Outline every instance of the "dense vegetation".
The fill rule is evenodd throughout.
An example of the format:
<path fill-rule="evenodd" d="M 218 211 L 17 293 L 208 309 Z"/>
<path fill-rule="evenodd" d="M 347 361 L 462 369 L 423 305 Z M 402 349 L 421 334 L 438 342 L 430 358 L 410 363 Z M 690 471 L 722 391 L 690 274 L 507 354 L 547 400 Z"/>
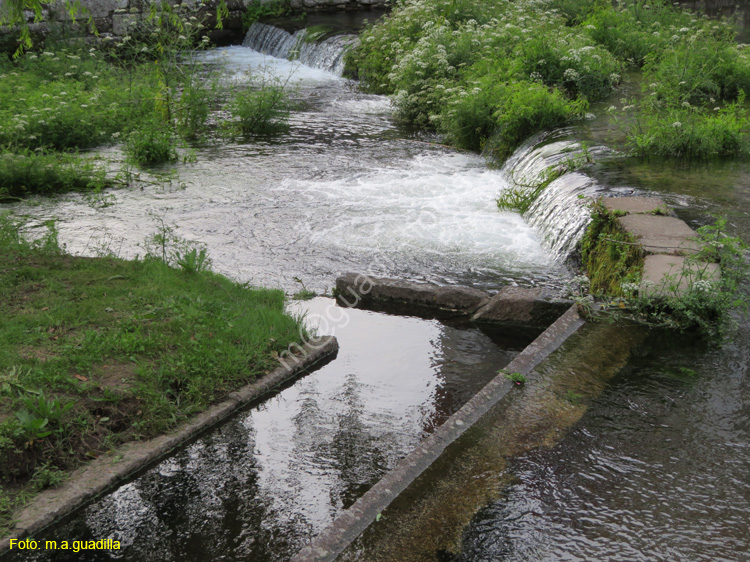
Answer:
<path fill-rule="evenodd" d="M 612 95 L 626 70 L 641 68 L 643 73 L 643 93 L 609 109 L 627 131 L 627 143 L 633 154 L 644 156 L 654 154 L 687 159 L 748 154 L 750 118 L 743 98 L 750 87 L 750 63 L 745 46 L 734 43 L 735 30 L 729 21 L 717 21 L 677 8 L 664 0 L 632 0 L 613 5 L 609 2 L 593 0 L 489 0 L 481 3 L 470 0 L 400 0 L 390 15 L 363 32 L 361 44 L 348 55 L 348 74 L 358 77 L 369 91 L 391 95 L 402 120 L 438 131 L 458 147 L 485 150 L 502 162 L 530 133 L 581 119 L 590 104 Z"/>
<path fill-rule="evenodd" d="M 129 165 L 144 166 L 172 162 L 180 158 L 191 158 L 190 143 L 208 135 L 265 134 L 282 129 L 291 108 L 283 85 L 270 78 L 250 82 L 250 87 L 230 87 L 216 72 L 197 60 L 195 54 L 209 45 L 204 28 L 189 7 L 163 3 L 153 5 L 149 17 L 132 30 L 130 35 L 115 39 L 105 37 L 93 46 L 88 42 L 63 37 L 49 38 L 45 44 L 18 57 L 0 59 L 0 198 L 21 197 L 29 193 L 51 193 L 70 190 L 95 190 L 128 180 L 127 169 L 119 177 L 106 173 L 103 165 L 76 152 L 113 144 L 122 145 Z M 232 118 L 217 128 L 212 117 L 223 108 L 231 110 Z"/>
<path fill-rule="evenodd" d="M 603 308 L 615 309 L 618 314 L 626 314 L 642 323 L 682 331 L 691 331 L 720 342 L 733 322 L 729 312 L 734 310 L 747 313 L 750 303 L 745 289 L 740 288 L 750 277 L 750 269 L 746 257 L 748 247 L 740 238 L 727 235 L 727 220 L 719 219 L 714 224 L 700 227 L 695 236 L 702 250 L 687 257 L 683 269 L 666 276 L 659 286 L 644 286 L 641 282 L 645 253 L 636 240 L 623 230 L 617 221 L 618 213 L 609 211 L 598 201 L 592 205 L 592 220 L 581 242 L 582 265 L 587 277 L 576 278 L 583 285 L 574 293 L 581 304 L 593 304 L 592 297 L 603 298 Z M 714 277 L 707 264 L 720 264 L 721 274 L 719 278 Z"/>

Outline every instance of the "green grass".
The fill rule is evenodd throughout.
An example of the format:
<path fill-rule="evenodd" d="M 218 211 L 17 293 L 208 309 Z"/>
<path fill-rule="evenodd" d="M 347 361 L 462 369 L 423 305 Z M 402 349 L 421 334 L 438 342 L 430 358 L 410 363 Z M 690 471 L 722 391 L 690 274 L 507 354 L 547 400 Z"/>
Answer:
<path fill-rule="evenodd" d="M 192 416 L 231 391 L 267 373 L 278 364 L 274 357 L 300 338 L 299 322 L 284 313 L 284 294 L 280 291 L 248 288 L 205 270 L 199 252 L 174 254 L 175 269 L 154 258 L 130 262 L 112 257 L 87 258 L 64 255 L 58 250 L 54 228 L 37 243 L 26 242 L 18 235 L 18 226 L 5 216 L 0 225 L 0 390 L 0 531 L 9 524 L 12 510 L 39 489 L 56 482 L 86 459 L 98 456 L 125 441 L 151 437 Z"/>

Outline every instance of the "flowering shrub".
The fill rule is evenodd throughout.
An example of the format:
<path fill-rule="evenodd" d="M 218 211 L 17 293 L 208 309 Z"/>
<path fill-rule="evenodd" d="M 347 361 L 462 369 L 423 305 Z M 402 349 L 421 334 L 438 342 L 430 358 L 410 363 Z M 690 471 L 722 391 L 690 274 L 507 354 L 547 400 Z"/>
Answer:
<path fill-rule="evenodd" d="M 128 92 L 117 85 L 117 73 L 105 68 L 93 52 L 68 49 L 26 55 L 15 67 L 8 62 L 0 67 L 0 99 L 4 100 L 0 108 L 0 145 L 12 149 L 39 148 L 65 150 L 90 147 L 107 143 L 113 134 L 122 130 L 133 117 L 129 113 L 131 106 L 136 117 L 143 108 L 141 104 L 128 103 Z"/>
<path fill-rule="evenodd" d="M 610 94 L 620 79 L 621 63 L 581 31 L 568 28 L 564 18 L 549 9 L 545 0 L 525 0 L 513 3 L 497 1 L 480 3 L 414 0 L 400 3 L 388 18 L 363 32 L 361 44 L 348 56 L 348 68 L 372 91 L 391 94 L 400 117 L 411 124 L 438 130 L 457 146 L 476 149 L 489 143 L 495 156 L 503 159 L 528 135 L 542 128 L 559 125 L 580 117 L 587 101 L 600 99 Z"/>
<path fill-rule="evenodd" d="M 734 29 L 727 20 L 715 20 L 676 8 L 667 0 L 638 0 L 612 5 L 606 1 L 532 0 L 473 2 L 466 0 L 400 0 L 390 15 L 363 32 L 361 42 L 347 57 L 348 74 L 359 77 L 367 90 L 392 95 L 399 117 L 411 124 L 439 131 L 454 145 L 475 150 L 489 145 L 495 158 L 505 158 L 525 136 L 547 127 L 560 125 L 580 117 L 588 102 L 604 99 L 618 86 L 623 69 L 630 65 L 644 68 L 644 100 L 627 104 L 632 114 L 618 116 L 628 123 L 628 145 L 641 155 L 649 153 L 685 158 L 743 154 L 747 141 L 746 115 L 740 104 L 732 104 L 750 89 L 750 61 L 743 46 L 734 44 Z M 552 105 L 544 110 L 543 98 Z M 685 123 L 685 127 L 673 127 L 672 123 Z"/>
<path fill-rule="evenodd" d="M 720 107 L 708 108 L 688 105 L 677 107 L 671 107 L 658 101 L 640 104 L 637 109 L 635 105 L 625 105 L 625 111 L 633 114 L 626 123 L 628 145 L 634 154 L 644 157 L 655 155 L 674 157 L 690 160 L 717 156 L 726 157 L 750 153 L 750 143 L 746 132 L 750 129 L 750 113 L 744 104 L 744 94 L 740 94 L 738 101 Z"/>

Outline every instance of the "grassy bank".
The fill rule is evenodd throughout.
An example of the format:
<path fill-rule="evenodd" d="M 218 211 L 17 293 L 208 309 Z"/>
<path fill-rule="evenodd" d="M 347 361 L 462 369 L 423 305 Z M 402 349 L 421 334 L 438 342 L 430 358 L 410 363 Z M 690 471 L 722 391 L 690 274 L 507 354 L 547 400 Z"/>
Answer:
<path fill-rule="evenodd" d="M 114 258 L 78 258 L 60 253 L 53 228 L 37 242 L 29 243 L 18 237 L 18 226 L 5 216 L 0 227 L 0 401 L 0 532 L 10 524 L 13 510 L 43 488 L 58 483 L 68 471 L 126 441 L 151 437 L 177 424 L 238 387 L 266 373 L 278 364 L 274 357 L 300 338 L 299 323 L 284 313 L 282 291 L 248 288 L 205 270 L 205 252 L 173 245 L 164 230 L 154 238 L 156 251 L 177 267 L 171 267 L 155 256 L 133 262 Z"/>
<path fill-rule="evenodd" d="M 611 108 L 612 117 L 626 129 L 627 149 L 636 156 L 658 155 L 689 160 L 719 156 L 743 156 L 750 151 L 750 118 L 743 99 L 750 86 L 750 62 L 745 47 L 734 42 L 735 30 L 730 21 L 712 20 L 660 0 L 634 0 L 617 3 L 580 0 L 491 0 L 479 3 L 468 0 L 400 0 L 391 14 L 363 32 L 361 44 L 347 56 L 347 71 L 371 91 L 391 95 L 402 120 L 443 134 L 447 142 L 463 148 L 482 149 L 501 162 L 529 135 L 543 129 L 564 125 L 583 117 L 590 103 L 610 97 L 616 91 L 623 70 L 638 68 L 644 73 L 642 95 Z"/>
<path fill-rule="evenodd" d="M 281 132 L 291 109 L 284 84 L 261 75 L 246 85 L 231 88 L 222 80 L 219 66 L 203 64 L 197 54 L 210 45 L 194 8 L 155 2 L 148 17 L 137 24 L 127 36 L 95 40 L 70 37 L 48 37 L 44 43 L 16 58 L 0 56 L 0 199 L 14 199 L 34 193 L 47 194 L 101 189 L 130 181 L 129 167 L 146 167 L 194 158 L 193 144 L 217 136 L 236 138 Z M 91 150 L 112 145 L 121 146 L 127 164 L 118 176 L 108 172 L 106 164 L 97 161 Z"/>

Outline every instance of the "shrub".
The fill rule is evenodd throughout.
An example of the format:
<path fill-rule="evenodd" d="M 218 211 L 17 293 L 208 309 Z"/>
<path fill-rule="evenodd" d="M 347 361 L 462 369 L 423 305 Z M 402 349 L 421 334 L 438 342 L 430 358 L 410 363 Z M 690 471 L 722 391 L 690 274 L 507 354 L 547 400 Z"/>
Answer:
<path fill-rule="evenodd" d="M 284 83 L 276 78 L 265 78 L 256 86 L 237 91 L 229 104 L 230 113 L 234 119 L 233 125 L 242 135 L 263 134 L 276 134 L 287 129 L 289 115 L 294 105 Z"/>
<path fill-rule="evenodd" d="M 676 35 L 671 48 L 667 52 L 649 56 L 644 69 L 644 82 L 646 89 L 668 103 L 679 105 L 685 102 L 695 105 L 713 103 L 717 100 L 736 100 L 742 91 L 750 91 L 750 59 L 742 47 L 712 38 L 700 30 L 693 32 L 685 30 Z"/>
<path fill-rule="evenodd" d="M 527 135 L 547 127 L 561 125 L 579 116 L 586 107 L 586 100 L 597 100 L 611 93 L 618 81 L 621 64 L 579 30 L 567 28 L 563 18 L 547 9 L 547 1 L 469 3 L 465 2 L 423 2 L 406 0 L 388 17 L 364 32 L 359 46 L 348 55 L 348 70 L 362 79 L 366 87 L 375 92 L 392 94 L 399 117 L 413 125 L 436 129 L 445 134 L 447 141 L 463 148 L 479 149 L 490 139 L 490 155 L 504 159 Z"/>
<path fill-rule="evenodd" d="M 508 85 L 493 114 L 496 129 L 494 134 L 485 147 L 500 161 L 508 157 L 522 141 L 536 131 L 562 125 L 572 120 L 582 118 L 589 104 L 584 100 L 566 100 L 559 90 L 551 90 L 537 83 L 520 82 Z"/>
<path fill-rule="evenodd" d="M 663 103 L 642 104 L 641 108 L 631 118 L 627 125 L 627 143 L 633 154 L 643 157 L 654 155 L 690 160 L 742 155 L 750 153 L 750 140 L 747 135 L 750 128 L 750 113 L 744 104 L 744 95 L 740 95 L 738 101 L 722 107 L 704 108 L 689 105 L 678 107 L 666 107 Z"/>
<path fill-rule="evenodd" d="M 177 161 L 176 139 L 171 130 L 157 121 L 144 122 L 142 127 L 130 133 L 125 146 L 125 151 L 129 159 L 134 163 L 140 165 L 152 165 Z"/>

